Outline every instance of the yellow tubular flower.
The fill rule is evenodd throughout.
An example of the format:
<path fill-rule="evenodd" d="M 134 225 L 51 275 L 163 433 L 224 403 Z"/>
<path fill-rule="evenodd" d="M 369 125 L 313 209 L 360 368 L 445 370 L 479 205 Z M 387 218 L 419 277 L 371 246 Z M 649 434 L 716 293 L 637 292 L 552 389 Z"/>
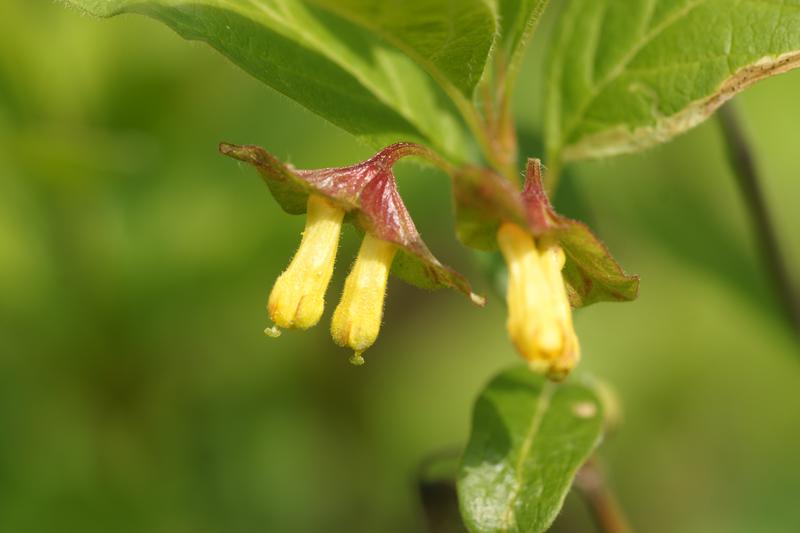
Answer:
<path fill-rule="evenodd" d="M 389 242 L 381 240 L 367 233 L 364 238 L 354 265 L 346 280 L 342 298 L 333 315 L 331 330 L 332 338 L 338 345 L 352 348 L 355 353 L 351 360 L 352 364 L 363 364 L 362 352 L 375 342 L 378 335 L 382 319 L 384 299 L 390 267 L 397 250 L 397 246 Z"/>
<path fill-rule="evenodd" d="M 563 379 L 579 360 L 579 346 L 572 322 L 571 310 L 561 272 L 565 261 L 564 251 L 554 242 L 540 242 L 538 246 L 531 235 L 519 226 L 512 223 L 503 223 L 498 232 L 498 242 L 508 266 L 509 279 L 507 293 L 508 313 L 507 328 L 510 336 L 517 349 L 535 371 L 547 374 L 551 379 Z"/>
<path fill-rule="evenodd" d="M 280 335 L 278 328 L 293 328 L 306 329 L 312 327 L 319 321 L 324 309 L 324 295 L 332 275 L 343 218 L 345 213 L 328 200 L 320 196 L 310 194 L 307 205 L 307 219 L 300 246 L 289 266 L 277 279 L 270 295 L 268 305 L 268 314 L 275 325 L 264 332 L 271 336 Z"/>

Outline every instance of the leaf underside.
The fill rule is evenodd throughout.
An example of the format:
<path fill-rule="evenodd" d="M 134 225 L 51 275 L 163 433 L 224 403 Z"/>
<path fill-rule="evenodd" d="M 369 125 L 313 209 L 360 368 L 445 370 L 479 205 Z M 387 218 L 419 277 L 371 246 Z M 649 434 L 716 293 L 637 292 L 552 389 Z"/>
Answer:
<path fill-rule="evenodd" d="M 576 473 L 600 442 L 603 430 L 603 414 L 601 402 L 589 386 L 571 383 L 558 385 L 522 366 L 505 372 L 492 380 L 477 400 L 473 414 L 472 431 L 460 468 L 457 484 L 462 517 L 470 530 L 477 532 L 541 532 L 546 530 L 557 516 Z"/>
<path fill-rule="evenodd" d="M 547 86 L 546 135 L 550 162 L 602 157 L 636 151 L 666 141 L 703 121 L 725 101 L 752 84 L 766 77 L 787 71 L 800 65 L 800 0 L 767 1 L 763 0 L 570 0 L 562 10 L 551 52 Z"/>
<path fill-rule="evenodd" d="M 205 41 L 250 74 L 338 126 L 375 146 L 382 146 L 402 140 L 419 142 L 434 148 L 454 162 L 473 158 L 473 149 L 453 98 L 469 99 L 482 72 L 497 28 L 492 10 L 484 0 L 388 0 L 381 2 L 350 0 L 66 0 L 81 9 L 98 17 L 137 12 L 165 23 L 187 39 Z"/>

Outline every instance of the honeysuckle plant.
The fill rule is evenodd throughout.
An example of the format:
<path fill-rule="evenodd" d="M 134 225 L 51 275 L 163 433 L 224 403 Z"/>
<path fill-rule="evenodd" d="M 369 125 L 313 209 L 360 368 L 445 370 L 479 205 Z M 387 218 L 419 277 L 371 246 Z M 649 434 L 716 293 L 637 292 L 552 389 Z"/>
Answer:
<path fill-rule="evenodd" d="M 67 0 L 71 4 L 98 17 L 137 12 L 162 21 L 187 38 L 205 41 L 252 75 L 377 149 L 369 160 L 338 168 L 296 169 L 258 146 L 221 143 L 220 152 L 255 167 L 286 214 L 307 217 L 299 249 L 273 285 L 267 304 L 267 334 L 274 337 L 286 329 L 307 329 L 321 322 L 343 223 L 353 224 L 364 237 L 331 319 L 332 340 L 352 352 L 351 361 L 359 365 L 380 331 L 388 276 L 393 274 L 420 288 L 453 288 L 480 306 L 485 300 L 462 275 L 441 263 L 424 243 L 398 191 L 393 166 L 409 156 L 437 168 L 452 181 L 457 239 L 467 247 L 499 254 L 506 266 L 507 337 L 527 364 L 500 374 L 483 390 L 475 406 L 472 432 L 456 476 L 461 515 L 471 531 L 544 531 L 552 524 L 577 473 L 601 441 L 610 409 L 592 378 L 568 379 L 582 355 L 572 316 L 576 309 L 599 302 L 635 300 L 640 280 L 624 271 L 586 224 L 559 215 L 549 200 L 568 162 L 632 152 L 666 141 L 709 117 L 721 104 L 757 80 L 792 69 L 800 63 L 800 11 L 788 3 L 670 0 L 567 0 L 552 3 L 547 41 L 546 66 L 539 74 L 545 94 L 544 153 L 532 153 L 519 144 L 512 104 L 516 78 L 548 0 Z M 517 101 L 524 106 L 533 96 L 525 95 Z"/>
<path fill-rule="evenodd" d="M 257 146 L 219 145 L 222 153 L 255 166 L 284 210 L 291 214 L 306 213 L 307 220 L 302 242 L 291 264 L 277 280 L 269 298 L 268 312 L 273 324 L 265 330 L 269 336 L 277 336 L 281 328 L 306 329 L 317 324 L 322 315 L 326 290 L 332 274 L 340 232 L 345 217 L 365 234 L 359 254 L 347 280 L 341 302 L 334 312 L 331 329 L 335 343 L 354 349 L 353 363 L 363 364 L 362 352 L 375 341 L 380 324 L 389 269 L 411 284 L 430 289 L 445 287 L 459 290 L 480 306 L 485 298 L 474 293 L 464 277 L 439 262 L 424 244 L 397 190 L 393 166 L 402 157 L 415 156 L 426 159 L 451 174 L 459 192 L 456 200 L 460 224 L 489 233 L 490 238 L 482 240 L 473 233 L 460 232 L 464 242 L 477 248 L 501 250 L 508 264 L 508 333 L 517 348 L 533 369 L 556 379 L 564 378 L 578 360 L 578 341 L 572 325 L 571 308 L 602 300 L 629 300 L 635 298 L 639 279 L 626 275 L 585 225 L 558 215 L 551 206 L 543 187 L 540 161 L 530 159 L 523 190 L 489 169 L 456 169 L 427 148 L 411 143 L 398 143 L 385 148 L 366 161 L 348 167 L 311 170 L 296 170 Z"/>

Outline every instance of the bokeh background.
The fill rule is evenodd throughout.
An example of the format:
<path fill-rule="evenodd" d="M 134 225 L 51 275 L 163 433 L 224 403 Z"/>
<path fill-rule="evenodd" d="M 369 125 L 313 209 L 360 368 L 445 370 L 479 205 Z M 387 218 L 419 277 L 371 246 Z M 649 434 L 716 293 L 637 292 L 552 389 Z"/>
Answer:
<path fill-rule="evenodd" d="M 0 532 L 193 532 L 419 531 L 425 528 L 415 484 L 419 462 L 429 453 L 465 443 L 474 396 L 494 372 L 518 361 L 504 333 L 504 309 L 472 256 L 453 240 L 448 181 L 436 172 L 401 166 L 401 190 L 423 235 L 438 257 L 470 274 L 491 302 L 481 311 L 453 292 L 427 293 L 395 281 L 390 284 L 384 328 L 364 367 L 354 368 L 326 334 L 330 311 L 319 328 L 270 340 L 263 336 L 267 292 L 298 244 L 303 219 L 283 214 L 253 171 L 217 154 L 217 141 L 256 143 L 302 167 L 341 165 L 369 156 L 370 149 L 251 78 L 204 45 L 183 41 L 160 24 L 135 15 L 97 22 L 47 0 L 3 0 L 0 9 Z M 638 530 L 650 533 L 792 533 L 800 531 L 800 350 L 777 305 L 713 120 L 668 145 L 643 154 L 575 166 L 556 199 L 559 207 L 590 222 L 626 267 L 642 276 L 641 298 L 633 304 L 599 304 L 576 316 L 584 354 L 580 373 L 592 373 L 616 387 L 625 421 L 601 452 L 620 498 Z M 800 157 L 800 71 L 764 82 L 737 98 L 766 180 L 763 186 L 794 275 L 800 278 Z M 535 133 L 541 124 L 540 69 L 543 36 L 538 36 L 517 96 L 522 130 Z M 346 231 L 329 299 L 334 302 L 358 243 L 355 231 Z M 566 516 L 559 531 L 590 531 Z M 567 513 L 583 513 L 580 503 L 570 502 Z"/>

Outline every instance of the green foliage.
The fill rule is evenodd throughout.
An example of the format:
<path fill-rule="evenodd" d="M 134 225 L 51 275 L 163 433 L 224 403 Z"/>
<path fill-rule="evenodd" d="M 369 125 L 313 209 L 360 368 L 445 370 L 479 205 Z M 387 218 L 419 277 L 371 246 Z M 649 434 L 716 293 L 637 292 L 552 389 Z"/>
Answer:
<path fill-rule="evenodd" d="M 603 410 L 599 399 L 589 386 L 571 383 L 557 385 L 521 366 L 502 373 L 493 379 L 480 395 L 475 406 L 472 432 L 462 462 L 458 478 L 459 497 L 462 514 L 470 530 L 478 532 L 542 532 L 549 527 L 557 515 L 578 469 L 600 442 L 603 430 Z"/>
<path fill-rule="evenodd" d="M 498 6 L 498 12 L 501 28 L 501 32 L 499 37 L 498 48 L 495 53 L 504 56 L 504 61 L 513 70 L 517 69 L 524 53 L 525 47 L 532 36 L 539 19 L 549 0 L 497 0 Z"/>
<path fill-rule="evenodd" d="M 460 0 L 456 2 L 448 0 L 385 0 L 378 2 L 371 0 L 310 0 L 323 7 L 372 31 L 410 56 L 444 86 L 455 88 L 469 100 L 480 78 L 495 34 L 495 20 L 488 4 L 480 0 Z M 397 83 L 402 84 L 403 80 L 398 78 Z"/>
<path fill-rule="evenodd" d="M 492 123 L 494 109 L 478 109 L 472 95 L 481 80 L 499 73 L 497 88 L 509 92 L 526 45 L 547 2 L 543 0 L 450 1 L 290 0 L 67 0 L 98 17 L 137 12 L 164 22 L 184 37 L 207 42 L 253 76 L 336 125 L 373 144 L 384 145 L 400 140 L 420 142 L 457 164 L 476 160 L 473 143 L 481 144 L 485 157 L 510 176 L 492 136 L 505 130 Z M 758 80 L 792 69 L 800 63 L 800 0 L 772 3 L 759 0 L 573 0 L 565 4 L 557 20 L 547 75 L 546 145 L 550 164 L 556 175 L 561 162 L 635 151 L 667 140 L 705 120 L 721 103 Z M 469 528 L 478 531 L 543 531 L 553 522 L 577 470 L 600 442 L 603 409 L 590 388 L 578 384 L 554 385 L 522 368 L 502 374 L 485 389 L 476 407 L 472 434 L 459 477 L 460 504 Z M 459 214 L 456 227 L 463 241 L 481 249 L 491 249 L 498 223 L 510 220 L 526 223 L 515 184 L 486 168 L 462 166 L 452 173 Z M 574 223 L 554 230 L 569 257 L 564 274 L 575 307 L 602 300 L 635 298 L 639 281 L 625 274 L 584 224 Z M 406 249 L 397 266 L 409 277 L 437 286 L 440 274 L 451 287 L 461 282 L 438 271 L 439 261 L 414 262 Z M 291 171 L 281 166 L 277 185 L 271 183 L 278 198 L 292 198 Z M 302 203 L 282 203 L 290 212 L 302 211 Z M 497 67 L 499 72 L 484 73 L 487 64 Z"/>
<path fill-rule="evenodd" d="M 515 70 L 547 1 L 539 0 L 462 1 L 428 0 L 374 2 L 369 0 L 242 1 L 124 0 L 67 0 L 92 15 L 109 16 L 127 12 L 144 14 L 159 19 L 187 38 L 206 41 L 252 75 L 344 129 L 378 146 L 405 139 L 434 147 L 455 162 L 474 158 L 465 125 L 479 136 L 480 120 L 472 102 L 472 92 L 481 78 L 498 27 L 494 52 L 503 64 Z M 747 0 L 733 5 L 729 0 L 632 0 L 628 2 L 573 0 L 566 4 L 558 19 L 547 78 L 548 115 L 546 122 L 548 154 L 552 162 L 636 151 L 668 139 L 703 121 L 724 101 L 756 81 L 798 66 L 800 0 L 788 0 L 783 4 Z"/>
<path fill-rule="evenodd" d="M 68 0 L 81 9 L 98 16 L 111 16 L 123 13 L 140 13 L 163 21 L 185 38 L 205 41 L 255 77 L 333 123 L 377 146 L 401 140 L 419 141 L 436 148 L 454 160 L 468 159 L 471 145 L 463 133 L 463 123 L 456 105 L 464 106 L 480 76 L 496 31 L 491 11 L 482 0 L 468 0 L 457 4 L 445 1 L 385 2 L 283 1 L 279 0 L 186 2 L 170 0 Z"/>
<path fill-rule="evenodd" d="M 570 0 L 560 15 L 547 76 L 547 97 L 546 140 L 550 162 L 606 156 L 639 150 L 667 140 L 703 121 L 723 102 L 757 81 L 800 65 L 800 0 L 787 0 L 783 2 L 711 0 Z"/>

